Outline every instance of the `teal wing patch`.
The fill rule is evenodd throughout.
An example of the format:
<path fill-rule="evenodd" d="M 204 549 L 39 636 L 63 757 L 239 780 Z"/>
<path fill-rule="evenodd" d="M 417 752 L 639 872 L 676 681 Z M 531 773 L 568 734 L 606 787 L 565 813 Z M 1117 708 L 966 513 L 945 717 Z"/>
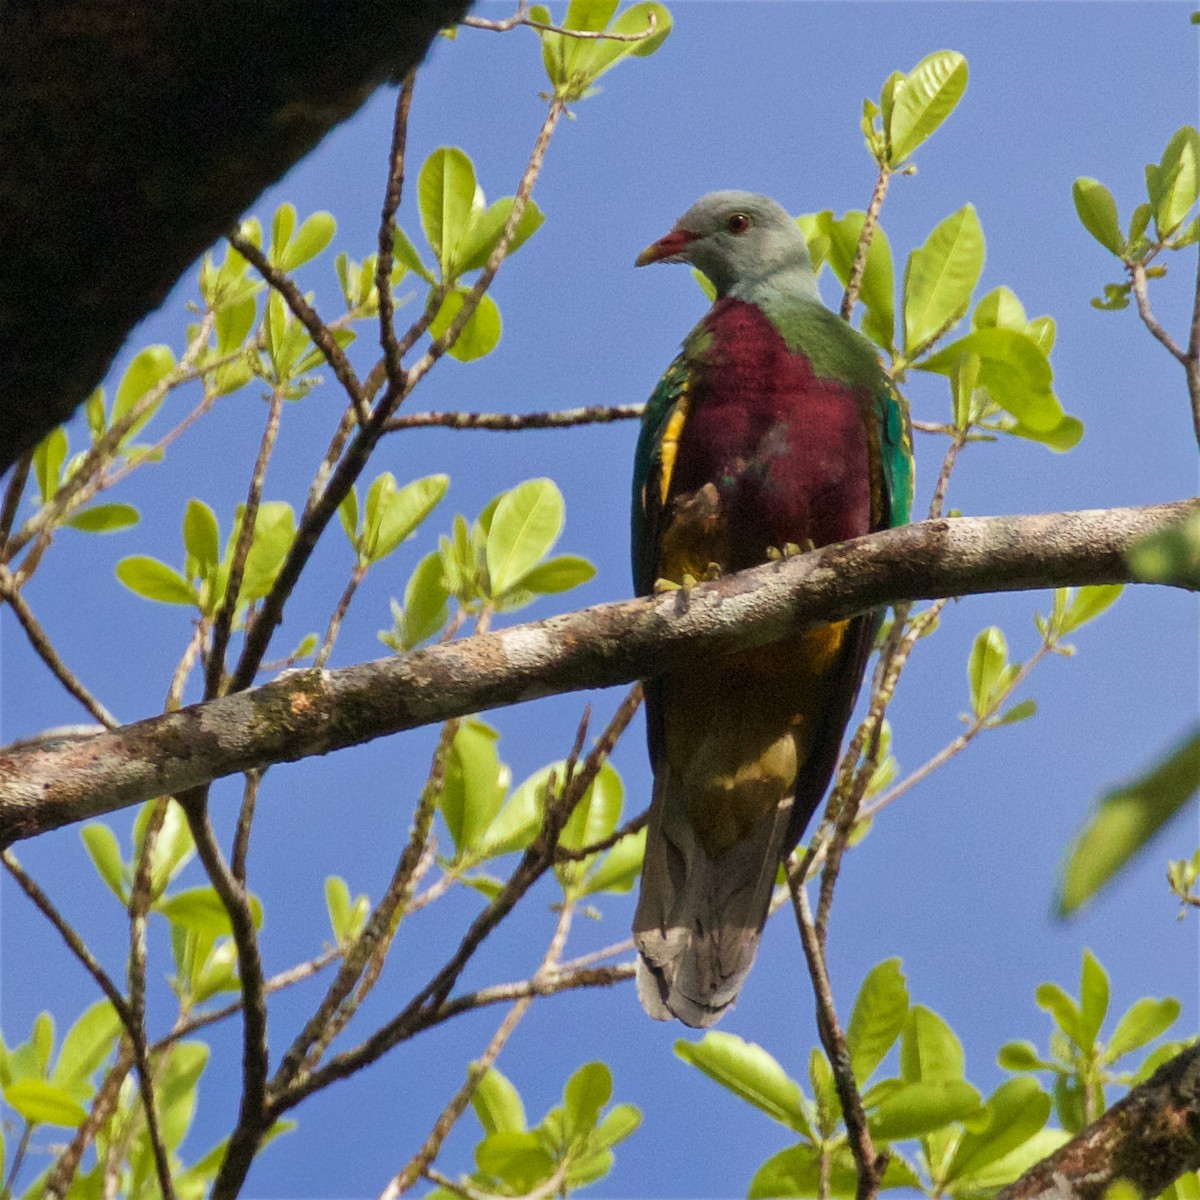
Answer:
<path fill-rule="evenodd" d="M 911 422 L 908 404 L 888 379 L 884 388 L 876 397 L 877 418 L 879 422 L 882 466 L 889 499 L 889 526 L 894 527 L 905 524 L 910 520 L 914 489 L 914 469 Z"/>

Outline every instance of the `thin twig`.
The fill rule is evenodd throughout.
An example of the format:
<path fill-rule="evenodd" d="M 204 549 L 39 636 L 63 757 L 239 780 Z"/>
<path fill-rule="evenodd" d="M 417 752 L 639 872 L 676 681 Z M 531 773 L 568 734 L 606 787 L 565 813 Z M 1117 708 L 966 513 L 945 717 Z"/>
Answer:
<path fill-rule="evenodd" d="M 11 532 L 31 468 L 34 450 L 30 449 L 25 452 L 16 463 L 4 495 L 3 505 L 0 509 L 0 548 L 6 544 Z"/>
<path fill-rule="evenodd" d="M 444 725 L 432 758 L 430 770 L 413 818 L 413 828 L 384 896 L 370 915 L 357 939 L 345 952 L 342 965 L 318 1007 L 284 1055 L 267 1091 L 273 1097 L 286 1090 L 306 1066 L 311 1069 L 315 1059 L 323 1055 L 335 1034 L 343 1028 L 358 1005 L 355 1001 L 348 1012 L 343 1009 L 381 941 L 389 942 L 396 915 L 415 883 L 415 876 L 424 853 L 442 787 L 445 766 L 458 725 L 454 720 Z M 340 1023 L 334 1028 L 341 1012 Z"/>
<path fill-rule="evenodd" d="M 257 455 L 243 510 L 236 544 L 230 565 L 222 605 L 213 624 L 205 681 L 205 699 L 212 699 L 220 694 L 224 673 L 226 651 L 238 603 L 245 568 L 253 542 L 267 466 L 277 438 L 284 400 L 284 388 L 280 385 L 274 389 L 269 402 L 268 415 Z"/>
<path fill-rule="evenodd" d="M 1186 358 L 1184 365 L 1192 412 L 1195 435 L 1200 446 L 1200 253 L 1198 253 L 1195 291 L 1193 299 L 1193 309 Z"/>
<path fill-rule="evenodd" d="M 385 427 L 390 431 L 405 428 L 428 428 L 435 427 L 509 432 L 533 429 L 561 428 L 641 418 L 645 404 L 582 407 L 564 410 L 529 413 L 441 412 L 403 413 L 391 418 Z"/>
<path fill-rule="evenodd" d="M 847 1130 L 849 1145 L 857 1167 L 858 1181 L 856 1193 L 857 1200 L 870 1200 L 877 1195 L 888 1159 L 888 1152 L 876 1155 L 867 1123 L 864 1109 L 854 1076 L 846 1041 L 837 1016 L 823 950 L 813 919 L 803 881 L 794 855 L 789 863 L 788 880 L 798 927 L 816 998 L 818 1031 L 831 1066 Z"/>
<path fill-rule="evenodd" d="M 484 18 L 465 16 L 459 23 L 469 27 L 495 32 L 506 32 L 514 28 L 523 26 L 542 32 L 555 34 L 574 39 L 628 43 L 644 41 L 653 36 L 657 27 L 657 17 L 652 10 L 648 15 L 648 28 L 642 32 L 630 34 L 621 34 L 603 30 L 597 31 L 574 30 L 536 21 L 527 16 L 527 0 L 524 1 L 513 16 L 499 21 L 491 21 Z"/>
<path fill-rule="evenodd" d="M 892 171 L 886 165 L 882 165 L 865 215 L 849 277 L 840 308 L 840 317 L 848 322 L 858 297 L 874 231 L 882 204 L 886 196 Z"/>
<path fill-rule="evenodd" d="M 253 266 L 270 286 L 279 293 L 295 317 L 303 324 L 315 346 L 320 350 L 356 410 L 360 423 L 365 424 L 369 415 L 359 380 L 342 348 L 338 345 L 329 328 L 307 301 L 296 285 L 285 273 L 271 265 L 263 251 L 235 229 L 226 235 L 232 247 Z"/>
<path fill-rule="evenodd" d="M 387 378 L 392 389 L 398 393 L 403 391 L 406 383 L 394 325 L 394 307 L 391 284 L 396 218 L 402 195 L 405 171 L 405 154 L 407 129 L 416 76 L 415 66 L 406 75 L 398 95 L 393 127 L 393 139 L 389 158 L 388 179 L 379 227 L 376 284 L 378 294 L 380 341 Z"/>
<path fill-rule="evenodd" d="M 369 564 L 365 558 L 357 558 L 345 589 L 329 620 L 325 635 L 312 665 L 317 668 L 322 668 L 326 665 L 349 607 L 358 588 L 365 578 Z"/>
<path fill-rule="evenodd" d="M 67 691 L 82 704 L 94 718 L 109 729 L 116 728 L 120 723 L 109 711 L 83 684 L 56 652 L 45 631 L 32 612 L 17 586 L 15 578 L 6 566 L 0 563 L 0 596 L 12 609 L 34 650 Z"/>
<path fill-rule="evenodd" d="M 272 1110 L 275 1117 L 336 1079 L 347 1077 L 370 1063 L 421 1028 L 441 1020 L 456 1006 L 446 999 L 474 953 L 538 879 L 551 867 L 560 832 L 638 707 L 631 695 L 622 703 L 557 804 L 548 802 L 541 830 L 496 898 L 472 923 L 455 953 L 399 1014 L 358 1045 L 337 1055 L 322 1067 L 297 1080 L 284 1092 L 275 1094 Z"/>
<path fill-rule="evenodd" d="M 253 820 L 260 783 L 264 772 L 260 770 L 246 771 L 244 778 L 243 797 L 232 847 L 230 868 L 234 878 L 244 886 L 246 881 L 246 866 Z"/>
<path fill-rule="evenodd" d="M 248 893 L 226 865 L 208 817 L 208 788 L 201 786 L 177 797 L 186 815 L 201 862 L 230 919 L 231 932 L 236 949 L 243 1000 L 242 1092 L 237 1121 L 211 1191 L 211 1200 L 231 1200 L 236 1197 L 270 1122 L 266 1115 L 265 1100 L 268 1063 L 267 1021 L 262 964 Z"/>
<path fill-rule="evenodd" d="M 194 364 L 207 345 L 215 324 L 215 313 L 205 312 L 182 356 L 168 374 L 134 403 L 121 419 L 115 421 L 87 451 L 79 465 L 48 502 L 22 525 L 19 531 L 4 544 L 0 559 L 7 563 L 35 537 L 48 539 L 52 534 L 53 528 L 66 513 L 86 502 L 103 486 L 103 469 L 129 433 L 147 413 L 159 405 L 168 392 L 191 378 Z M 17 576 L 27 569 L 23 562 Z"/>
<path fill-rule="evenodd" d="M 1150 332 L 1165 348 L 1170 354 L 1186 368 L 1187 364 L 1187 355 L 1158 321 L 1151 311 L 1147 288 L 1147 280 L 1144 261 L 1136 260 L 1127 263 L 1138 312 L 1143 323 Z"/>

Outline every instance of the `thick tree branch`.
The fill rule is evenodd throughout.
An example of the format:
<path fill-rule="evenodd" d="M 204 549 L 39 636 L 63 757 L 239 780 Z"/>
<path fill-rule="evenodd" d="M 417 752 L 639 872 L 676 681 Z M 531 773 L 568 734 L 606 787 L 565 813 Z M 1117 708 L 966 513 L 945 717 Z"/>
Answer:
<path fill-rule="evenodd" d="M 1200 1043 L 1173 1058 L 1073 1139 L 998 1194 L 996 1200 L 1100 1200 L 1114 1182 L 1126 1180 L 1140 1196 L 1154 1197 L 1186 1171 L 1200 1169 Z"/>
<path fill-rule="evenodd" d="M 1006 517 L 936 519 L 846 542 L 669 595 L 612 603 L 380 661 L 329 671 L 294 671 L 258 688 L 155 717 L 84 741 L 44 744 L 0 754 L 0 845 L 237 772 L 315 755 L 457 716 L 573 690 L 616 685 L 668 669 L 697 653 L 719 653 L 771 642 L 813 621 L 839 619 L 890 603 L 947 596 L 1131 581 L 1125 556 L 1134 543 L 1196 510 L 1197 500 L 1146 507 Z"/>

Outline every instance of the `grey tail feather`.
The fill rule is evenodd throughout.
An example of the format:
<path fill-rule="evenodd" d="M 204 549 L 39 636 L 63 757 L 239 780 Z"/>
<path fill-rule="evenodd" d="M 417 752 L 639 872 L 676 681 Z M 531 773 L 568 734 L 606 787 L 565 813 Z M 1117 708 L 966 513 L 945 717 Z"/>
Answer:
<path fill-rule="evenodd" d="M 753 964 L 784 845 L 793 801 L 790 795 L 744 839 L 718 859 L 710 858 L 688 820 L 681 792 L 665 763 L 660 766 L 651 810 L 639 902 L 633 924 L 638 951 L 637 992 L 645 1012 L 657 1020 L 676 1018 L 696 1029 L 714 1025 L 733 1003 Z"/>

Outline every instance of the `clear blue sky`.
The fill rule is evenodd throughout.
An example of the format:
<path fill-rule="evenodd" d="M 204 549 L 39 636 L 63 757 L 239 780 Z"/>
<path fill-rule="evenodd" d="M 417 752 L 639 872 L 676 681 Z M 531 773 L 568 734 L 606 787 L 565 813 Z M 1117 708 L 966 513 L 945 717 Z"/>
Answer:
<path fill-rule="evenodd" d="M 1141 196 L 1142 167 L 1196 111 L 1196 35 L 1183 4 L 734 4 L 676 0 L 674 33 L 656 57 L 619 66 L 555 136 L 536 195 L 548 221 L 496 283 L 506 331 L 498 352 L 479 364 L 443 363 L 412 400 L 413 408 L 525 410 L 643 400 L 705 304 L 685 270 L 633 271 L 633 258 L 703 192 L 732 186 L 768 192 L 795 212 L 866 206 L 874 176 L 857 128 L 862 97 L 936 48 L 967 55 L 972 80 L 960 108 L 917 157 L 918 175 L 896 180 L 882 215 L 898 261 L 944 216 L 971 200 L 979 211 L 989 247 L 981 289 L 1008 283 L 1032 314 L 1057 318 L 1056 387 L 1065 407 L 1086 421 L 1086 439 L 1066 457 L 1022 441 L 969 448 L 952 485 L 951 504 L 973 515 L 1151 503 L 1194 493 L 1197 462 L 1180 371 L 1127 312 L 1107 315 L 1088 307 L 1115 265 L 1077 224 L 1069 189 L 1079 174 L 1103 179 L 1126 215 Z M 845 1008 L 864 973 L 883 957 L 902 957 L 913 999 L 942 1013 L 966 1043 L 968 1077 L 987 1092 L 1001 1080 L 994 1051 L 1014 1037 L 1045 1044 L 1050 1029 L 1032 994 L 1045 978 L 1076 988 L 1082 947 L 1090 946 L 1112 973 L 1115 1011 L 1147 993 L 1183 999 L 1179 1036 L 1197 1028 L 1197 917 L 1178 923 L 1163 878 L 1165 861 L 1196 849 L 1195 818 L 1178 820 L 1137 866 L 1076 922 L 1058 925 L 1047 915 L 1061 851 L 1099 792 L 1146 763 L 1196 711 L 1195 604 L 1185 595 L 1137 588 L 1078 638 L 1078 657 L 1046 662 L 1027 689 L 1041 709 L 1035 720 L 992 734 L 889 811 L 844 867 L 829 940 L 835 993 Z M 147 605 L 115 582 L 114 562 L 135 552 L 180 562 L 179 524 L 188 496 L 204 496 L 228 523 L 255 454 L 265 408 L 248 388 L 113 497 L 142 505 L 144 523 L 112 538 L 63 533 L 27 594 L 68 662 L 123 720 L 157 712 L 189 630 L 184 610 Z M 580 1063 L 602 1056 L 613 1066 L 616 1099 L 639 1104 L 645 1120 L 597 1195 L 673 1197 L 742 1195 L 756 1165 L 789 1142 L 784 1131 L 685 1067 L 670 1050 L 683 1028 L 649 1022 L 629 987 L 538 1002 L 500 1061 L 537 1119 Z M 250 860 L 252 883 L 267 908 L 263 953 L 270 972 L 312 955 L 325 935 L 323 878 L 337 872 L 374 898 L 381 893 L 429 759 L 429 732 L 269 772 Z M 367 582 L 332 665 L 378 657 L 388 600 L 455 511 L 474 516 L 492 494 L 530 476 L 552 475 L 567 496 L 565 549 L 596 561 L 596 580 L 561 601 L 568 608 L 628 596 L 627 482 L 636 428 L 629 424 L 523 435 L 415 431 L 386 441 L 374 465 L 403 479 L 443 469 L 453 477 L 448 500 L 420 538 Z M 263 1154 L 246 1191 L 252 1197 L 372 1197 L 415 1149 L 500 1017 L 492 1012 L 451 1023 L 299 1109 L 300 1130 Z M 414 169 L 439 144 L 466 148 L 491 199 L 512 192 L 543 112 L 541 60 L 533 34 L 467 32 L 436 47 L 416 89 L 409 145 Z M 1036 648 L 1032 614 L 1049 595 L 970 599 L 948 607 L 938 636 L 921 645 L 892 712 L 897 757 L 911 770 L 955 736 L 967 704 L 965 660 L 976 632 L 996 622 L 1018 655 Z M 359 259 L 373 249 L 395 93 L 381 93 L 252 210 L 267 219 L 281 200 L 337 214 L 339 248 Z M 91 984 L 4 880 L 2 1031 L 12 1045 L 44 1006 L 66 1023 L 93 998 Z M 817 1037 L 795 929 L 782 918 L 771 927 L 742 1001 L 721 1027 L 763 1044 L 798 1076 Z M 119 974 L 126 938 L 115 902 L 95 878 L 74 830 L 18 848 L 22 859 Z M 394 1013 L 458 937 L 479 901 L 464 894 L 413 921 L 363 1019 Z M 37 662 L 4 610 L 3 740 L 81 717 Z M 266 494 L 298 505 L 342 401 L 330 387 L 289 408 Z M 516 779 L 565 753 L 585 698 L 573 695 L 493 716 Z M 473 964 L 468 984 L 519 978 L 535 966 L 550 929 L 549 888 Z M 279 654 L 324 622 L 350 567 L 348 548 L 335 528 L 288 612 Z M 189 1149 L 196 1156 L 227 1130 L 235 1112 L 240 1048 L 232 1024 L 218 1035 Z M 187 278 L 120 357 L 113 379 L 140 345 L 167 340 L 178 349 L 195 280 Z M 602 922 L 580 921 L 570 949 L 580 953 L 626 936 L 633 900 L 605 899 Z M 631 814 L 647 802 L 649 779 L 639 727 L 616 752 Z M 319 993 L 308 987 L 272 1002 L 272 1049 L 278 1054 Z M 1183 329 L 1190 282 L 1182 272 L 1156 289 L 1156 308 L 1167 327 Z M 340 311 L 330 252 L 301 278 L 330 316 Z M 945 390 L 918 379 L 909 390 L 916 417 L 940 421 L 948 411 Z M 477 1127 L 467 1116 L 439 1163 L 451 1175 L 467 1169 Z M 918 438 L 918 511 L 927 503 L 943 444 Z M 227 834 L 238 790 L 226 783 L 213 790 L 214 817 Z M 170 969 L 161 928 L 151 971 Z M 602 722 L 619 696 L 590 696 Z M 415 210 L 406 203 L 400 220 L 419 239 Z M 555 612 L 545 600 L 521 618 Z"/>

